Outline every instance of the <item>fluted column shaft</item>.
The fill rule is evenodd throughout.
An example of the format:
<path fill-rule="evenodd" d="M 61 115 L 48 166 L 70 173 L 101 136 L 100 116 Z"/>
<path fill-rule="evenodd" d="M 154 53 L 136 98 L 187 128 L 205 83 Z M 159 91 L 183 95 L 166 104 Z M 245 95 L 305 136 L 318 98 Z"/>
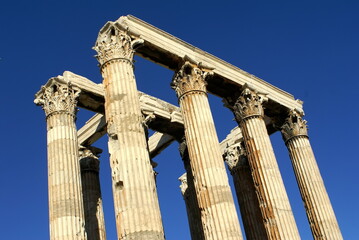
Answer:
<path fill-rule="evenodd" d="M 85 221 L 85 227 L 88 238 L 88 240 L 106 240 L 106 234 L 104 217 L 102 200 L 100 184 L 99 175 L 99 163 L 98 157 L 89 149 L 85 148 L 80 151 L 80 162 L 81 172 L 82 188 L 84 205 Z"/>
<path fill-rule="evenodd" d="M 240 210 L 241 215 L 244 227 L 247 240 L 257 240 L 266 239 L 267 236 L 257 197 L 253 179 L 249 165 L 248 160 L 243 147 L 239 143 L 232 146 L 227 147 L 225 151 L 224 157 L 232 175 L 233 179 Z"/>
<path fill-rule="evenodd" d="M 264 98 L 249 88 L 245 88 L 236 102 L 234 106 L 234 112 L 237 120 L 241 128 L 251 170 L 256 188 L 257 197 L 259 202 L 262 215 L 267 234 L 267 239 L 300 239 L 300 238 L 288 198 L 277 163 L 263 117 L 264 115 L 262 104 Z"/>
<path fill-rule="evenodd" d="M 179 149 L 186 171 L 186 173 L 182 175 L 179 179 L 181 183 L 180 187 L 183 198 L 185 202 L 190 230 L 191 236 L 191 240 L 204 240 L 204 234 L 201 217 L 201 212 L 199 207 L 195 189 L 193 175 L 190 165 L 190 162 L 186 142 L 185 140 L 180 143 Z"/>
<path fill-rule="evenodd" d="M 65 83 L 61 82 L 59 78 L 53 78 L 43 87 L 40 95 L 36 96 L 35 103 L 42 106 L 46 113 L 47 127 L 48 174 L 49 201 L 50 235 L 50 240 L 82 240 L 87 239 L 84 226 L 85 225 L 83 207 L 83 203 L 81 187 L 80 168 L 78 158 L 78 151 L 77 130 L 75 125 L 76 99 L 79 93 L 79 90 Z"/>
<path fill-rule="evenodd" d="M 322 178 L 308 137 L 307 130 L 306 121 L 302 119 L 302 116 L 298 111 L 292 110 L 281 129 L 283 137 L 286 143 L 300 190 L 303 201 L 304 202 L 307 215 L 314 239 L 334 239 L 338 240 L 343 239 L 328 195 Z"/>
<path fill-rule="evenodd" d="M 119 239 L 140 239 L 157 240 L 164 239 L 164 235 L 153 171 L 150 161 L 144 129 L 136 83 L 133 70 L 133 57 L 135 45 L 141 41 L 134 40 L 118 27 L 116 23 L 108 22 L 101 30 L 94 49 L 98 52 L 98 59 L 101 65 L 101 70 L 105 92 L 105 109 L 109 142 L 110 163 L 112 171 L 112 179 L 117 231 Z"/>
<path fill-rule="evenodd" d="M 239 223 L 226 172 L 222 156 L 220 150 L 217 136 L 206 93 L 204 78 L 208 74 L 187 61 L 175 75 L 172 84 L 178 96 L 184 122 L 185 134 L 190 160 L 190 164 L 193 175 L 196 194 L 201 212 L 202 223 L 205 239 L 242 239 Z"/>
<path fill-rule="evenodd" d="M 194 186 L 189 186 L 188 183 L 187 173 L 184 173 L 179 179 L 181 183 L 180 187 L 183 198 L 185 202 L 186 207 L 189 226 L 190 228 L 191 240 L 204 240 L 203 229 L 202 229 L 200 208 L 199 210 L 198 204 L 195 193 Z"/>

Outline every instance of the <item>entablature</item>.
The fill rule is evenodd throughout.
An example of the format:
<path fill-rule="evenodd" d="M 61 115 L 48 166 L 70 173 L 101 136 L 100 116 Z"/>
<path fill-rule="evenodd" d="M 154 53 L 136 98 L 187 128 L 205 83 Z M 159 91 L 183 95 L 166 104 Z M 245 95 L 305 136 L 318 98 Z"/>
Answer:
<path fill-rule="evenodd" d="M 234 96 L 236 92 L 240 91 L 245 84 L 250 85 L 257 91 L 264 94 L 268 97 L 268 102 L 264 105 L 265 109 L 265 114 L 270 117 L 281 115 L 285 116 L 289 110 L 296 109 L 303 113 L 302 101 L 294 99 L 293 95 L 286 92 L 251 74 L 229 63 L 187 43 L 182 40 L 131 15 L 120 17 L 116 22 L 117 26 L 126 30 L 129 34 L 140 38 L 144 41 L 143 45 L 136 50 L 136 54 L 144 58 L 166 67 L 174 71 L 178 69 L 178 65 L 186 58 L 194 59 L 194 61 L 213 68 L 214 76 L 208 80 L 207 91 L 222 98 L 226 98 Z"/>
<path fill-rule="evenodd" d="M 152 130 L 168 134 L 177 139 L 181 138 L 183 135 L 183 119 L 179 107 L 178 107 L 167 102 L 144 93 L 139 91 L 138 93 L 139 97 L 141 110 L 145 118 L 147 115 L 154 115 L 155 119 L 148 123 L 148 127 Z M 83 108 L 94 112 L 100 114 L 104 115 L 104 90 L 102 84 L 97 84 L 90 80 L 82 76 L 73 73 L 69 71 L 65 71 L 63 75 L 52 79 L 52 81 L 59 81 L 62 83 L 70 83 L 81 90 L 77 102 L 79 108 Z M 100 124 L 93 122 L 99 121 L 105 123 L 104 116 L 94 116 L 94 119 L 89 119 L 89 124 Z M 106 131 L 103 126 L 95 130 L 103 135 L 102 131 Z M 93 138 L 94 132 L 89 135 Z M 94 140 L 89 139 L 92 143 Z"/>

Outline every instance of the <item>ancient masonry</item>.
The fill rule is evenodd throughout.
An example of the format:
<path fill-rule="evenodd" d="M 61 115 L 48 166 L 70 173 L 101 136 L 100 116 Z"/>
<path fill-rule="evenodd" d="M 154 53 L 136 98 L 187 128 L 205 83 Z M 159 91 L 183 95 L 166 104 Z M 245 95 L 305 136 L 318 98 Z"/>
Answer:
<path fill-rule="evenodd" d="M 104 135 L 108 135 L 113 194 L 118 239 L 133 239 L 160 240 L 165 239 L 157 193 L 153 158 L 174 141 L 178 141 L 180 153 L 186 171 L 179 179 L 181 183 L 180 187 L 186 206 L 192 240 L 206 240 L 243 239 L 225 165 L 229 168 L 233 179 L 244 227 L 246 239 L 275 239 L 292 240 L 300 238 L 288 198 L 273 150 L 269 135 L 277 131 L 281 132 L 291 160 L 314 239 L 343 239 L 309 141 L 302 103 L 291 95 L 240 69 L 130 15 L 108 23 L 100 30 L 94 48 L 103 78 L 103 84 L 97 84 L 83 77 L 67 71 L 62 75 L 50 79 L 35 95 L 35 103 L 45 110 L 47 125 L 48 177 L 50 240 L 86 239 L 91 240 L 106 240 L 106 234 L 99 178 L 99 154 L 103 151 L 91 145 Z M 135 78 L 133 58 L 135 54 L 174 71 L 173 79 L 167 79 L 178 98 L 179 107 L 138 91 Z M 239 125 L 229 133 L 226 139 L 219 143 L 207 96 L 208 92 L 218 96 L 233 113 Z M 75 124 L 77 107 L 93 111 L 95 115 L 78 131 Z M 156 132 L 147 137 L 148 128 Z"/>

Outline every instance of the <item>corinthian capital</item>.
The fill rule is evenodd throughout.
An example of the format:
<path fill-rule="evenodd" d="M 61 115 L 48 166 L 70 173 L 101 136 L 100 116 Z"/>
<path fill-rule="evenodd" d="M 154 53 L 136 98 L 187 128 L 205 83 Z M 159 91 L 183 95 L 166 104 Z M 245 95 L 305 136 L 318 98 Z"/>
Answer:
<path fill-rule="evenodd" d="M 282 125 L 281 130 L 284 141 L 286 142 L 292 138 L 298 136 L 308 136 L 307 129 L 307 121 L 303 120 L 302 115 L 303 117 L 303 114 L 294 109 L 289 112 L 289 113 L 284 124 Z"/>
<path fill-rule="evenodd" d="M 206 80 L 205 82 L 206 77 L 213 74 L 214 73 L 201 69 L 201 67 L 200 66 L 193 64 L 188 61 L 186 61 L 181 67 L 174 75 L 171 85 L 172 87 L 176 92 L 179 99 L 184 95 L 191 92 L 201 92 L 206 93 Z"/>
<path fill-rule="evenodd" d="M 228 166 L 231 173 L 232 174 L 239 168 L 245 164 L 245 161 L 247 161 L 246 154 L 244 149 L 239 142 L 230 146 L 227 146 L 227 147 L 224 151 L 223 157 Z"/>
<path fill-rule="evenodd" d="M 179 177 L 179 180 L 181 183 L 180 187 L 182 195 L 185 196 L 186 191 L 188 187 L 187 178 L 187 173 L 185 173 Z"/>
<path fill-rule="evenodd" d="M 89 148 L 83 147 L 81 147 L 79 151 L 79 155 L 80 161 L 81 171 L 92 171 L 99 172 L 99 164 L 98 153 L 97 153 L 93 150 Z"/>
<path fill-rule="evenodd" d="M 34 103 L 41 106 L 44 110 L 47 117 L 55 113 L 65 113 L 73 115 L 75 118 L 77 107 L 76 109 L 77 103 L 77 99 L 80 93 L 80 89 L 76 87 L 72 86 L 70 82 L 63 82 L 62 78 L 60 75 L 59 77 L 51 78 L 45 86 L 42 86 L 41 90 L 35 95 Z"/>
<path fill-rule="evenodd" d="M 126 60 L 132 62 L 135 48 L 144 42 L 139 38 L 134 40 L 128 35 L 126 31 L 122 30 L 116 22 L 108 22 L 100 31 L 96 42 L 93 48 L 99 54 L 95 56 L 101 65 L 102 65 L 110 60 L 115 59 L 121 59 Z"/>
<path fill-rule="evenodd" d="M 236 101 L 233 107 L 234 113 L 237 121 L 239 122 L 246 118 L 254 116 L 264 116 L 264 110 L 262 104 L 266 99 L 264 95 L 259 93 L 254 90 L 250 89 L 246 86 Z"/>

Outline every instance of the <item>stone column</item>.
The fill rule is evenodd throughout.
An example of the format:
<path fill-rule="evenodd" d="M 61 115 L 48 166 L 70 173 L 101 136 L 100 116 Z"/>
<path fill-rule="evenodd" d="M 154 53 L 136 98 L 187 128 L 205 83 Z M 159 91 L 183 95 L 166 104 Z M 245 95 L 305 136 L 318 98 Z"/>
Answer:
<path fill-rule="evenodd" d="M 343 239 L 332 207 L 327 193 L 313 152 L 308 138 L 306 121 L 302 119 L 302 114 L 295 110 L 291 110 L 286 120 L 281 129 L 282 135 L 288 149 L 301 194 L 305 207 L 307 215 L 314 239 Z"/>
<path fill-rule="evenodd" d="M 260 205 L 261 211 L 268 237 L 268 239 L 300 239 L 299 235 L 286 191 L 282 179 L 266 127 L 264 120 L 264 113 L 262 105 L 264 97 L 246 86 L 235 103 L 233 107 L 236 119 L 241 128 L 251 170 L 256 188 L 257 197 Z"/>
<path fill-rule="evenodd" d="M 228 166 L 230 171 L 233 178 L 234 184 L 239 205 L 246 236 L 246 239 L 250 240 L 259 239 L 267 239 L 266 231 L 260 209 L 259 203 L 258 201 L 251 171 L 245 151 L 243 147 L 239 142 L 235 144 L 227 147 L 224 154 L 224 159 Z"/>
<path fill-rule="evenodd" d="M 142 42 L 139 40 L 134 40 L 124 31 L 120 27 L 117 23 L 108 22 L 100 31 L 96 44 L 94 48 L 98 53 L 97 58 L 100 64 L 105 94 L 105 109 L 109 142 L 110 163 L 112 171 L 112 177 L 116 222 L 118 239 L 142 239 L 155 240 L 164 239 L 164 234 L 160 212 L 155 181 L 149 156 L 143 123 L 143 117 L 141 113 L 139 99 L 133 68 L 133 61 L 134 49 Z"/>
<path fill-rule="evenodd" d="M 87 239 L 84 226 L 85 224 L 83 208 L 83 203 L 81 187 L 80 170 L 78 154 L 78 149 L 77 132 L 75 124 L 77 97 L 79 96 L 80 90 L 63 81 L 61 77 L 51 79 L 36 95 L 35 103 L 42 106 L 46 114 L 47 126 L 48 176 L 49 200 L 50 230 L 50 239 L 55 240 L 68 240 L 72 239 L 81 240 Z"/>
<path fill-rule="evenodd" d="M 204 240 L 203 229 L 202 230 L 201 217 L 200 210 L 198 206 L 197 200 L 195 196 L 195 191 L 188 186 L 187 173 L 184 173 L 179 179 L 181 183 L 180 187 L 183 198 L 185 202 L 186 207 L 189 226 L 190 228 L 191 240 Z"/>
<path fill-rule="evenodd" d="M 152 160 L 154 159 L 151 157 L 149 143 L 149 128 L 148 124 L 156 118 L 154 114 L 153 113 L 149 113 L 143 121 L 144 131 L 145 132 L 146 144 L 147 150 L 149 154 L 150 162 L 152 167 L 153 177 L 155 181 L 156 186 L 157 188 L 157 177 L 158 173 L 155 169 L 158 165 L 158 163 Z"/>
<path fill-rule="evenodd" d="M 101 193 L 99 175 L 99 160 L 94 151 L 89 148 L 81 148 L 80 151 L 80 162 L 81 172 L 82 188 L 84 205 L 85 223 L 85 229 L 89 240 L 106 240 L 106 236 L 105 225 Z"/>
<path fill-rule="evenodd" d="M 195 189 L 192 171 L 190 165 L 189 157 L 187 147 L 185 140 L 180 143 L 179 149 L 186 171 L 179 179 L 181 183 L 180 187 L 183 198 L 185 202 L 190 230 L 191 236 L 191 240 L 204 240 L 204 234 L 201 217 L 201 212 L 199 207 Z"/>
<path fill-rule="evenodd" d="M 220 150 L 217 136 L 206 92 L 205 81 L 208 72 L 194 65 L 187 61 L 182 66 L 174 76 L 172 85 L 177 94 L 183 117 L 185 130 L 185 134 L 190 160 L 190 164 L 193 175 L 194 184 L 200 210 L 201 210 L 202 226 L 204 231 L 205 239 L 242 239 L 239 223 L 223 160 Z"/>

